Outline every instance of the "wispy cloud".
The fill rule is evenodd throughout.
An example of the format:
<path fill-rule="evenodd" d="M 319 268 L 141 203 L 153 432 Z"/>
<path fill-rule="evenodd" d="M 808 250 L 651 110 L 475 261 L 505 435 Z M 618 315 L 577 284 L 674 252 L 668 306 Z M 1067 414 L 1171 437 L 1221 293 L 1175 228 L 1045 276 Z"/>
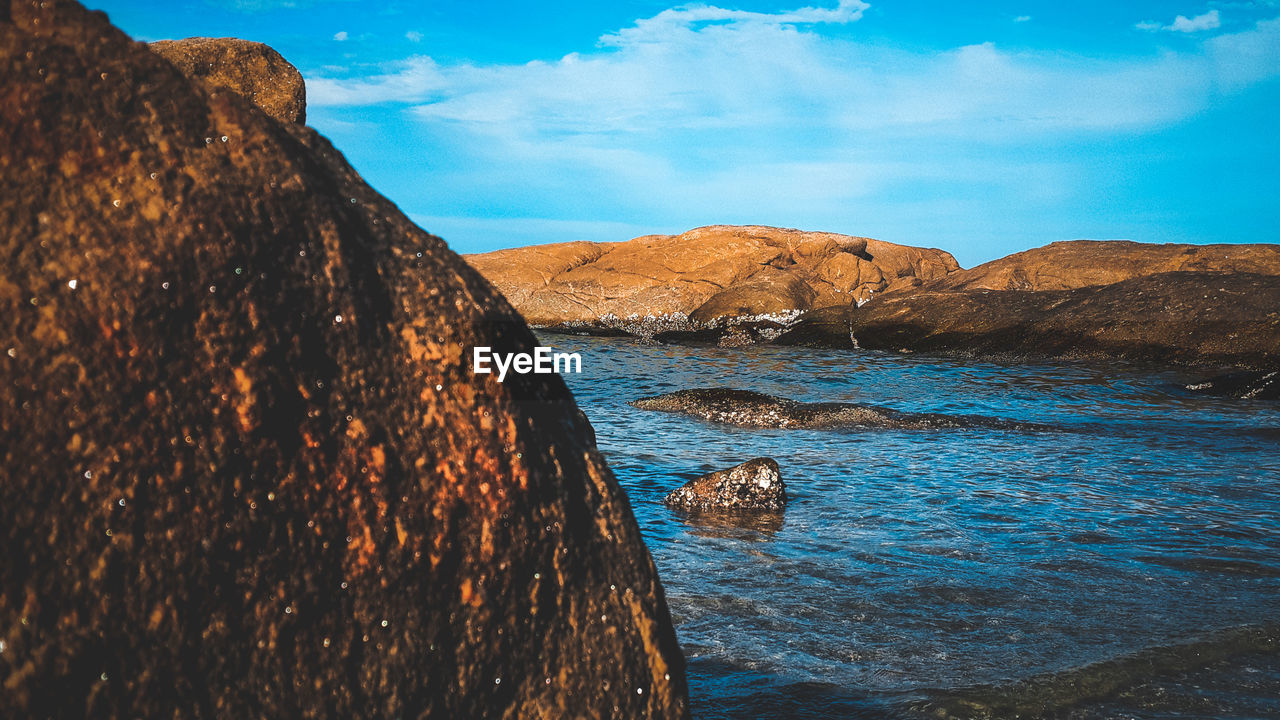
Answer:
<path fill-rule="evenodd" d="M 424 36 L 421 32 L 415 31 L 409 31 L 405 33 L 405 37 L 412 42 L 416 43 L 421 42 Z"/>
<path fill-rule="evenodd" d="M 347 40 L 349 36 L 347 31 L 339 31 L 333 35 L 333 40 L 340 42 L 343 42 Z"/>
<path fill-rule="evenodd" d="M 1166 25 L 1152 21 L 1140 22 L 1135 26 L 1139 29 L 1150 31 L 1166 31 L 1186 33 L 1195 33 L 1219 28 L 1221 24 L 1220 12 L 1215 8 L 1201 15 L 1191 18 L 1179 14 L 1172 23 Z"/>
<path fill-rule="evenodd" d="M 1028 15 L 1021 15 L 1016 17 L 1012 20 L 1016 23 L 1023 23 L 1031 21 L 1032 17 Z"/>
<path fill-rule="evenodd" d="M 1041 51 L 1007 52 L 989 43 L 930 53 L 829 38 L 800 24 L 857 21 L 866 6 L 860 2 L 845 2 L 831 9 L 809 8 L 771 14 L 698 6 L 668 10 L 601 39 L 599 48 L 550 61 L 492 65 L 440 64 L 425 56 L 407 58 L 372 75 L 352 77 L 308 77 L 309 103 L 318 107 L 398 102 L 408 105 L 423 122 L 457 123 L 472 132 L 535 141 L 567 136 L 644 135 L 669 130 L 777 129 L 781 132 L 862 132 L 928 125 L 933 131 L 963 135 L 1145 126 L 1171 121 L 1198 111 L 1220 89 L 1239 86 L 1241 62 L 1262 76 L 1280 73 L 1280 21 L 1270 21 L 1180 53 L 1108 59 Z"/>
<path fill-rule="evenodd" d="M 807 226 L 846 211 L 883 212 L 894 188 L 910 187 L 912 198 L 936 193 L 935 204 L 893 208 L 917 228 L 930 221 L 945 232 L 947 218 L 963 218 L 992 197 L 1011 198 L 1009 208 L 1053 207 L 1069 189 L 1084 184 L 1066 164 L 1028 161 L 1042 146 L 1156 130 L 1195 116 L 1225 95 L 1280 75 L 1280 18 L 1238 32 L 1194 37 L 1177 50 L 1097 56 L 1051 50 L 1009 50 L 988 42 L 934 51 L 862 40 L 847 28 L 829 33 L 832 24 L 856 24 L 866 5 L 847 2 L 827 8 L 807 8 L 771 14 L 698 6 L 665 11 L 600 38 L 597 46 L 553 60 L 483 64 L 415 56 L 377 67 L 307 75 L 309 107 L 335 118 L 355 116 L 352 106 L 389 105 L 403 110 L 393 115 L 424 141 L 421 165 L 435 168 L 441 183 L 463 188 L 483 206 L 456 199 L 446 212 L 486 216 L 500 197 L 504 217 L 605 218 L 639 228 L 652 219 L 679 217 L 682 223 L 753 221 Z M 460 235 L 504 236 L 498 226 L 457 226 Z M 608 231 L 588 225 L 546 230 L 596 238 Z M 874 233 L 874 224 L 844 230 Z M 435 227 L 445 211 L 433 205 Z"/>

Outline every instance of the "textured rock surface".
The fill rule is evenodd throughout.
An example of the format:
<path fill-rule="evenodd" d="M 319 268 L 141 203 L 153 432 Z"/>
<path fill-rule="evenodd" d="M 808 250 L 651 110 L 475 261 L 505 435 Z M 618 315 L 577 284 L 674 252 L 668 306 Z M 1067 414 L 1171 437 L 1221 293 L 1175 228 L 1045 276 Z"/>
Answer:
<path fill-rule="evenodd" d="M 731 510 L 782 510 L 788 501 L 777 462 L 769 458 L 756 458 L 729 469 L 713 472 L 694 479 L 667 495 L 663 503 L 686 510 L 697 511 L 722 509 Z"/>
<path fill-rule="evenodd" d="M 747 390 L 719 388 L 683 390 L 634 401 L 630 404 L 640 409 L 684 414 L 713 422 L 758 428 L 782 428 L 805 429 L 846 428 L 925 429 L 951 427 L 995 427 L 1009 429 L 1040 430 L 1042 426 L 971 416 L 953 416 L 929 413 L 909 413 L 868 405 L 835 402 L 805 403 Z"/>
<path fill-rule="evenodd" d="M 1144 276 L 1176 271 L 1245 273 L 1280 275 L 1280 244 L 1231 245 L 1148 244 L 1125 241 L 1080 241 L 1060 242 L 1014 254 L 967 270 L 962 270 L 926 284 L 928 290 L 1062 290 L 1109 284 Z"/>
<path fill-rule="evenodd" d="M 273 49 L 265 44 L 233 38 L 189 38 L 176 41 L 160 41 L 149 44 L 152 50 L 172 63 L 181 72 L 215 90 L 226 89 L 241 95 L 270 115 L 283 122 L 306 124 L 306 97 L 304 80 L 298 70 Z"/>
<path fill-rule="evenodd" d="M 500 289 L 531 324 L 545 326 L 576 324 L 628 327 L 625 321 L 649 316 L 689 318 L 705 325 L 727 317 L 773 314 L 865 300 L 874 294 L 943 276 L 959 267 L 944 251 L 901 246 L 865 238 L 756 226 L 708 226 L 676 236 L 645 236 L 621 243 L 576 242 L 511 249 L 470 256 L 465 258 Z M 660 328 L 688 330 L 689 326 Z"/>
<path fill-rule="evenodd" d="M 0 717 L 679 717 L 685 715 L 683 664 L 654 568 L 628 506 L 563 383 L 555 376 L 477 377 L 468 368 L 468 348 L 478 342 L 505 352 L 527 349 L 536 342 L 507 302 L 438 239 L 414 227 L 392 204 L 368 188 L 326 141 L 303 126 L 275 123 L 231 92 L 213 95 L 76 3 L 45 0 L 0 5 L 0 406 L 0 532 L 6 556 L 0 567 Z"/>
<path fill-rule="evenodd" d="M 1177 272 L 1138 277 L 1115 284 L 1058 291 L 920 291 L 883 297 L 858 309 L 830 308 L 810 313 L 777 341 L 782 344 L 995 355 L 1084 358 L 1118 358 L 1190 365 L 1237 365 L 1266 368 L 1280 364 L 1280 277 L 1272 275 Z"/>

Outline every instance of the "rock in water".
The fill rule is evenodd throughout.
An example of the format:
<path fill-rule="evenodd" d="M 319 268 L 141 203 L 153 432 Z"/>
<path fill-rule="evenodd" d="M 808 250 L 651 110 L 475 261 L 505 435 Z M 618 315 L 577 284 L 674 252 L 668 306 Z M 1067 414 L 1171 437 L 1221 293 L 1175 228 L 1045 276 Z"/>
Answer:
<path fill-rule="evenodd" d="M 704 388 L 677 391 L 634 401 L 629 404 L 640 409 L 684 414 L 713 422 L 756 428 L 819 429 L 851 428 L 918 429 L 978 427 L 1014 430 L 1041 431 L 1052 429 L 1046 426 L 975 416 L 904 412 L 865 404 L 831 402 L 819 403 L 806 403 L 747 390 L 724 388 Z"/>
<path fill-rule="evenodd" d="M 729 469 L 706 474 L 689 482 L 667 495 L 664 500 L 666 504 L 688 510 L 711 510 L 720 509 L 743 510 L 782 510 L 787 502 L 785 487 L 776 462 L 769 458 L 756 458 Z"/>
<path fill-rule="evenodd" d="M 684 666 L 654 567 L 625 497 L 589 437 L 589 429 L 557 375 L 474 376 L 468 365 L 472 345 L 527 352 L 537 342 L 506 301 L 437 238 L 420 230 L 362 180 L 324 139 L 303 126 L 274 122 L 233 93 L 211 93 L 77 3 L 46 0 L 0 5 L 0 379 L 0 542 L 0 717 L 685 717 Z"/>
<path fill-rule="evenodd" d="M 1246 399 L 1280 400 L 1280 371 L 1272 370 L 1270 371 L 1239 371 L 1218 375 L 1208 380 L 1187 385 L 1186 389 L 1195 392 Z"/>
<path fill-rule="evenodd" d="M 152 50 L 172 63 L 181 72 L 215 90 L 224 89 L 237 93 L 282 122 L 306 124 L 306 104 L 305 83 L 299 71 L 272 48 L 264 44 L 235 38 L 208 38 L 198 37 L 174 41 L 160 41 L 149 44 Z"/>

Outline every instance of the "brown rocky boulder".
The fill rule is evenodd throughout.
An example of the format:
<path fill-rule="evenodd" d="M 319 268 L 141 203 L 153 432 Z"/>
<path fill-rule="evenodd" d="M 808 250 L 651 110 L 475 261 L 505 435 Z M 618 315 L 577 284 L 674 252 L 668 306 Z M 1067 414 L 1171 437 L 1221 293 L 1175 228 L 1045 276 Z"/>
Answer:
<path fill-rule="evenodd" d="M 731 468 L 702 475 L 668 494 L 664 499 L 664 504 L 690 511 L 729 510 L 781 510 L 785 508 L 787 497 L 777 462 L 770 458 L 756 458 Z"/>
<path fill-rule="evenodd" d="M 298 70 L 273 49 L 265 44 L 233 38 L 209 38 L 197 37 L 173 41 L 150 42 L 149 48 L 170 62 L 181 72 L 215 90 L 229 90 L 245 98 L 281 122 L 306 124 L 306 99 L 304 79 Z"/>
<path fill-rule="evenodd" d="M 930 291 L 890 294 L 860 308 L 826 308 L 809 313 L 776 341 L 781 344 L 987 355 L 1081 358 L 1117 358 L 1189 365 L 1235 365 L 1263 368 L 1280 366 L 1280 276 L 1247 273 L 1175 272 L 1140 276 L 1112 284 L 1053 291 L 982 290 Z"/>
<path fill-rule="evenodd" d="M 365 183 L 324 139 L 303 126 L 273 122 L 241 98 L 193 84 L 166 61 L 111 27 L 105 16 L 64 0 L 0 4 L 0 400 L 0 540 L 0 717 L 436 717 L 440 718 L 685 717 L 684 668 L 658 579 L 626 500 L 590 437 L 590 428 L 556 375 L 474 376 L 468 349 L 480 343 L 504 352 L 528 351 L 536 341 L 508 303 L 439 239 L 422 231 Z"/>
<path fill-rule="evenodd" d="M 1126 241 L 1078 241 L 1059 242 L 1010 255 L 967 270 L 962 270 L 926 284 L 929 290 L 1063 290 L 1114 283 L 1138 277 L 1176 271 L 1244 273 L 1280 275 L 1280 244 L 1226 244 L 1206 245 L 1141 243 Z"/>
<path fill-rule="evenodd" d="M 829 305 L 848 305 L 916 281 L 937 279 L 959 268 L 953 258 L 944 251 L 901 246 L 865 238 L 758 226 L 708 226 L 674 236 L 652 235 L 618 243 L 567 243 L 519 248 L 467 256 L 467 260 L 500 289 L 530 323 L 536 326 L 609 327 L 640 333 L 704 326 L 743 315 L 780 314 Z"/>

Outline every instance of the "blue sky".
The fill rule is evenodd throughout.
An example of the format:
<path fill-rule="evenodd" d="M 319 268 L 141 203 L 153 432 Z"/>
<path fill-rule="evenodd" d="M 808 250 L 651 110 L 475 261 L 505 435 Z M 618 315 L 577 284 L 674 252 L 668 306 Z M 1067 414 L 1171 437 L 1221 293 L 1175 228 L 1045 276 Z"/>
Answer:
<path fill-rule="evenodd" d="M 194 36 L 235 36 L 269 43 L 298 67 L 308 81 L 308 122 L 332 139 L 371 184 L 460 253 L 567 240 L 613 241 L 716 223 L 763 224 L 839 232 L 946 249 L 966 266 L 1057 240 L 1122 238 L 1151 242 L 1280 242 L 1280 0 L 1225 2 L 969 2 L 912 0 L 677 4 L 644 0 L 555 2 L 358 2 L 351 0 L 183 0 L 91 2 L 137 39 L 153 40 Z"/>

